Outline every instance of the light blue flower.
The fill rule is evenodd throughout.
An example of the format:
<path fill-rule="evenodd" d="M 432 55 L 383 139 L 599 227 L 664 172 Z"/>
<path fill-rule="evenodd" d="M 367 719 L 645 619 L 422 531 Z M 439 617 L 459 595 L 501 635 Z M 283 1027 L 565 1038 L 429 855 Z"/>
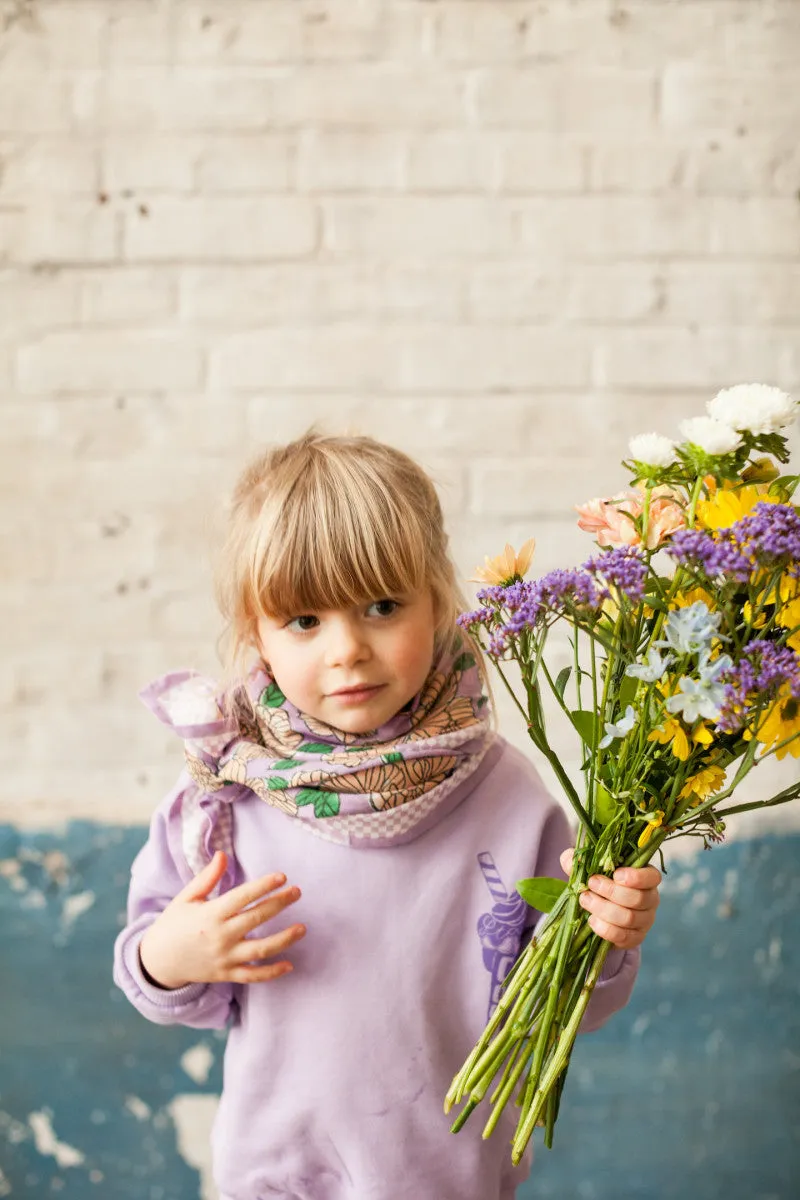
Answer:
<path fill-rule="evenodd" d="M 659 648 L 669 648 L 681 655 L 709 653 L 712 640 L 728 640 L 717 632 L 722 613 L 711 613 L 704 601 L 698 601 L 691 605 L 669 613 L 664 626 L 664 638 L 652 644 Z"/>
<path fill-rule="evenodd" d="M 658 681 L 674 660 L 672 656 L 662 658 L 657 649 L 651 647 L 648 652 L 646 663 L 635 663 L 628 666 L 625 671 L 625 675 L 651 683 Z"/>
<path fill-rule="evenodd" d="M 629 704 L 622 719 L 616 724 L 605 722 L 605 736 L 599 744 L 599 748 L 606 748 L 611 742 L 617 738 L 623 737 L 632 730 L 637 721 L 637 715 L 632 705 Z"/>
<path fill-rule="evenodd" d="M 666 707 L 671 713 L 681 712 L 687 724 L 692 724 L 699 716 L 712 720 L 718 720 L 721 715 L 722 705 L 726 692 L 725 686 L 701 679 L 697 681 L 683 675 L 678 682 L 682 691 L 666 699 Z"/>
<path fill-rule="evenodd" d="M 698 666 L 698 673 L 701 680 L 704 684 L 716 683 L 721 673 L 733 667 L 733 661 L 729 655 L 721 655 L 710 663 L 708 653 L 704 653 L 700 658 Z"/>

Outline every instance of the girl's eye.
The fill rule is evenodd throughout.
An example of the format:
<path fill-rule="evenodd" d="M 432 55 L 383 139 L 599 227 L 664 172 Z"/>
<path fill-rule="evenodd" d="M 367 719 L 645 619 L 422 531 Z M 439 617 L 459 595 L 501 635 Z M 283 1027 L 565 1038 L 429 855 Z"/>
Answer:
<path fill-rule="evenodd" d="M 298 632 L 306 632 L 313 628 L 319 623 L 319 619 L 315 616 L 311 614 L 303 614 L 287 622 L 286 628 Z"/>
<path fill-rule="evenodd" d="M 372 603 L 367 610 L 368 615 L 377 615 L 381 617 L 387 617 L 393 614 L 399 607 L 398 601 L 388 599 L 382 599 Z"/>

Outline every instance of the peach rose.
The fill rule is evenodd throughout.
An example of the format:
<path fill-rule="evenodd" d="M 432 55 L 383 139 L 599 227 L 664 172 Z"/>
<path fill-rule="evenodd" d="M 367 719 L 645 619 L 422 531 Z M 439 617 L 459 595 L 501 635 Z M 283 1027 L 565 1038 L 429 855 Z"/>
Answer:
<path fill-rule="evenodd" d="M 601 547 L 615 547 L 640 544 L 640 538 L 632 519 L 638 517 L 642 510 L 642 499 L 633 491 L 624 491 L 606 499 L 596 498 L 583 505 L 574 507 L 579 515 L 578 526 L 583 530 L 594 534 L 596 540 Z"/>

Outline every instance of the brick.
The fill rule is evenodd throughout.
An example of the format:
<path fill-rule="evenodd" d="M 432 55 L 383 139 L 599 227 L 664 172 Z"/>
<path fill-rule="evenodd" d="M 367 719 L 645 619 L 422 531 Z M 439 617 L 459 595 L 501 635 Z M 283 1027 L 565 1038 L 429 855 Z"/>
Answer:
<path fill-rule="evenodd" d="M 608 331 L 597 351 L 596 382 L 605 387 L 667 386 L 720 388 L 742 380 L 757 379 L 773 382 L 780 386 L 790 386 L 797 381 L 791 377 L 790 351 L 796 336 L 760 330 L 752 333 L 740 329 L 737 338 L 711 328 L 696 332 L 674 328 L 669 330 Z"/>
<path fill-rule="evenodd" d="M 80 281 L 82 322 L 91 325 L 118 325 L 133 324 L 152 325 L 154 321 L 167 320 L 177 312 L 177 281 L 169 272 L 162 269 L 139 269 L 127 267 L 107 269 L 83 273 Z"/>
<path fill-rule="evenodd" d="M 10 264 L 48 264 L 113 261 L 116 256 L 116 219 L 113 213 L 94 202 L 66 201 L 50 203 L 37 201 L 24 211 L 18 209 L 0 210 L 0 260 Z"/>
<path fill-rule="evenodd" d="M 53 134 L 66 133 L 72 128 L 74 117 L 74 89 L 69 79 L 53 74 L 47 77 L 40 74 L 6 70 L 5 65 L 0 77 L 0 135 L 18 135 L 24 133 Z"/>
<path fill-rule="evenodd" d="M 402 38 L 408 39 L 409 30 L 397 20 L 390 23 L 382 7 L 359 0 L 330 0 L 318 5 L 298 3 L 294 0 L 272 0 L 267 7 L 259 0 L 227 0 L 223 3 L 183 5 L 178 14 L 176 50 L 180 62 L 226 62 L 234 64 L 282 64 L 309 61 L 365 61 L 384 55 Z"/>
<path fill-rule="evenodd" d="M 406 148 L 404 140 L 397 135 L 380 133 L 370 130 L 317 130 L 304 132 L 298 144 L 297 187 L 303 192 L 396 191 L 404 186 Z"/>
<path fill-rule="evenodd" d="M 213 326 L 240 328 L 264 324 L 289 325 L 317 324 L 331 321 L 360 320 L 369 323 L 391 319 L 399 321 L 455 321 L 462 312 L 463 277 L 459 267 L 448 264 L 417 265 L 346 262 L 334 265 L 315 262 L 254 267 L 201 268 L 183 270 L 181 282 L 181 311 L 188 320 Z"/>
<path fill-rule="evenodd" d="M 195 179 L 197 188 L 204 192 L 287 191 L 291 189 L 295 173 L 296 147 L 292 135 L 262 135 L 252 134 L 247 136 L 205 137 L 195 159 Z"/>
<path fill-rule="evenodd" d="M 565 333 L 555 336 L 551 330 L 526 329 L 436 328 L 424 329 L 323 328 L 308 330 L 270 330 L 223 339 L 212 358 L 212 385 L 237 389 L 362 390 L 378 394 L 451 391 L 522 390 L 536 385 L 562 387 L 580 386 L 588 382 L 588 345 L 584 338 Z"/>
<path fill-rule="evenodd" d="M 563 269 L 562 280 L 564 296 L 562 310 L 565 318 L 571 321 L 605 324 L 650 321 L 656 321 L 663 309 L 665 285 L 662 271 L 651 263 L 604 263 L 600 265 L 585 263 L 570 263 Z"/>
<path fill-rule="evenodd" d="M 63 140 L 56 141 L 38 140 L 0 140 L 0 202 L 27 202 L 32 195 L 96 193 L 98 188 L 98 153 L 92 145 Z"/>
<path fill-rule="evenodd" d="M 406 64 L 382 63 L 363 65 L 357 70 L 336 64 L 311 65 L 304 71 L 287 72 L 275 77 L 270 93 L 271 121 L 280 127 L 315 126 L 323 128 L 349 126 L 373 129 L 422 129 L 462 125 L 466 114 L 466 80 L 458 74 L 424 67 L 409 68 Z"/>
<path fill-rule="evenodd" d="M 623 73 L 610 70 L 584 69 L 574 74 L 548 65 L 529 70 L 487 70 L 478 76 L 473 100 L 477 122 L 482 125 L 510 128 L 532 128 L 555 133 L 576 131 L 602 134 L 631 135 L 652 132 L 655 127 L 656 107 L 655 75 L 647 71 L 627 71 Z"/>
<path fill-rule="evenodd" d="M 267 198 L 255 200 L 220 197 L 177 200 L 164 198 L 151 201 L 147 217 L 130 216 L 125 228 L 124 257 L 132 261 L 206 261 L 284 259 L 309 255 L 317 245 L 317 215 L 313 204 L 299 199 Z"/>
<path fill-rule="evenodd" d="M 185 137 L 150 135 L 142 135 L 135 138 L 126 135 L 104 139 L 101 155 L 101 186 L 104 191 L 115 194 L 148 191 L 188 192 L 193 191 L 195 175 L 193 159 L 201 153 L 200 144 L 195 150 Z"/>
<path fill-rule="evenodd" d="M 102 5 L 89 5 L 80 1 L 60 0 L 57 4 L 36 4 L 30 20 L 20 20 L 0 29 L 0 52 L 4 72 L 32 72 L 44 74 L 62 68 L 99 68 L 102 64 L 103 40 L 107 17 Z"/>
<path fill-rule="evenodd" d="M 433 257 L 464 254 L 474 257 L 514 252 L 518 243 L 516 225 L 512 208 L 501 200 L 478 197 L 421 196 L 415 195 L 402 198 L 376 197 L 363 200 L 325 199 L 322 203 L 325 247 L 335 255 L 367 254 L 379 256 L 390 246 L 394 255 L 421 255 Z"/>
<path fill-rule="evenodd" d="M 726 63 L 735 63 L 738 70 L 762 70 L 769 73 L 777 67 L 795 68 L 797 61 L 797 47 L 800 40 L 800 10 L 791 0 L 754 9 L 752 5 L 747 5 L 742 1 L 742 11 L 738 14 L 739 19 L 726 21 L 720 30 Z"/>
<path fill-rule="evenodd" d="M 107 12 L 107 59 L 112 71 L 121 66 L 169 63 L 173 57 L 172 20 L 171 5 L 157 2 L 144 4 L 139 0 L 115 0 Z"/>
<path fill-rule="evenodd" d="M 796 198 L 730 198 L 720 197 L 696 202 L 703 205 L 709 230 L 708 246 L 711 254 L 726 256 L 757 256 L 781 258 L 796 257 L 800 248 L 800 223 Z"/>
<path fill-rule="evenodd" d="M 667 129 L 699 129 L 724 132 L 741 127 L 751 130 L 769 131 L 777 127 L 796 128 L 800 107 L 794 86 L 795 69 L 770 68 L 761 72 L 723 71 L 713 72 L 686 64 L 669 65 L 664 72 L 661 89 L 661 119 Z"/>
<path fill-rule="evenodd" d="M 17 338 L 23 333 L 34 333 L 78 323 L 80 314 L 79 281 L 75 273 L 67 270 L 52 270 L 36 272 L 21 267 L 0 270 L 0 342 L 4 337 Z"/>
<path fill-rule="evenodd" d="M 275 123 L 275 98 L 279 81 L 272 75 L 261 72 L 232 75 L 220 68 L 186 69 L 174 74 L 165 68 L 122 68 L 107 75 L 105 93 L 97 95 L 94 111 L 91 115 L 92 127 L 99 131 L 142 134 L 178 132 L 214 133 L 241 130 L 266 130 Z"/>
<path fill-rule="evenodd" d="M 537 254 L 561 254 L 577 260 L 646 257 L 674 254 L 701 255 L 709 252 L 711 235 L 709 206 L 690 196 L 664 196 L 652 197 L 589 195 L 561 197 L 556 205 L 552 201 L 535 199 L 515 202 L 518 219 L 518 243 L 520 250 Z"/>
<path fill-rule="evenodd" d="M 177 60 L 182 63 L 278 64 L 301 61 L 303 57 L 303 33 L 305 5 L 277 0 L 267 5 L 256 0 L 213 0 L 209 3 L 182 3 L 177 12 L 175 51 Z"/>
<path fill-rule="evenodd" d="M 98 330 L 49 334 L 33 344 L 21 346 L 18 355 L 18 377 L 20 389 L 23 393 L 105 391 L 118 389 L 157 390 L 168 388 L 189 389 L 202 383 L 203 354 L 193 337 L 156 332 L 128 333 Z"/>
<path fill-rule="evenodd" d="M 692 322 L 723 328 L 730 327 L 733 337 L 733 328 L 760 324 L 779 324 L 800 326 L 800 263 L 767 263 L 756 260 L 732 263 L 702 261 L 695 263 L 672 262 L 664 268 L 664 321 L 685 324 Z"/>
<path fill-rule="evenodd" d="M 563 303 L 564 290 L 559 271 L 533 267 L 521 271 L 518 262 L 477 262 L 469 273 L 467 304 L 468 319 L 481 324 L 527 324 L 548 321 Z"/>
<path fill-rule="evenodd" d="M 586 165 L 587 153 L 580 141 L 533 133 L 501 135 L 494 131 L 490 136 L 498 142 L 500 153 L 500 189 L 505 193 L 540 193 L 581 192 L 585 190 L 587 170 Z"/>
<path fill-rule="evenodd" d="M 325 0 L 324 4 L 302 6 L 302 44 L 304 57 L 310 61 L 367 61 L 385 56 L 392 48 L 392 27 L 387 28 L 387 6 L 376 5 L 369 0 Z M 298 7 L 292 0 L 285 0 L 293 10 Z"/>
<path fill-rule="evenodd" d="M 608 465 L 597 455 L 584 454 L 571 460 L 569 471 L 565 472 L 563 463 L 547 455 L 522 459 L 494 458 L 477 462 L 470 469 L 470 510 L 491 517 L 525 519 L 532 521 L 554 513 L 571 514 L 573 505 L 593 496 L 603 494 L 607 487 Z"/>
<path fill-rule="evenodd" d="M 413 191 L 434 192 L 496 192 L 500 186 L 502 145 L 497 137 L 476 131 L 447 130 L 422 134 L 412 139 L 408 154 L 408 188 Z"/>
<path fill-rule="evenodd" d="M 686 175 L 687 148 L 683 146 L 674 146 L 655 139 L 647 140 L 639 138 L 633 145 L 629 140 L 611 143 L 598 141 L 589 151 L 589 189 L 594 192 L 655 193 L 682 189 Z"/>

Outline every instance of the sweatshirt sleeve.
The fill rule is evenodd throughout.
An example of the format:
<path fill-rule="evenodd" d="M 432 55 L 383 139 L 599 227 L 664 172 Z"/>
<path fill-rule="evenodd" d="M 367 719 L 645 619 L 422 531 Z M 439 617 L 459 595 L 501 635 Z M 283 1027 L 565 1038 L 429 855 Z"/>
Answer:
<path fill-rule="evenodd" d="M 198 1028 L 224 1028 L 235 1011 L 235 985 L 228 983 L 211 984 L 196 983 L 172 990 L 162 989 L 150 983 L 143 972 L 139 956 L 139 948 L 144 932 L 174 897 L 193 877 L 180 845 L 181 805 L 189 789 L 197 787 L 184 770 L 177 784 L 155 812 L 151 822 L 148 840 L 133 862 L 127 908 L 127 923 L 115 941 L 113 975 L 114 981 L 143 1016 L 157 1024 L 181 1024 Z"/>
<path fill-rule="evenodd" d="M 612 947 L 607 955 L 599 980 L 595 987 L 580 1026 L 580 1033 L 592 1032 L 602 1027 L 614 1013 L 625 1006 L 631 998 L 641 959 L 640 948 L 629 950 Z M 561 879 L 567 879 L 560 865 L 560 854 L 567 848 L 574 845 L 575 840 L 566 816 L 562 809 L 554 804 L 546 819 L 542 834 L 535 874 Z"/>

